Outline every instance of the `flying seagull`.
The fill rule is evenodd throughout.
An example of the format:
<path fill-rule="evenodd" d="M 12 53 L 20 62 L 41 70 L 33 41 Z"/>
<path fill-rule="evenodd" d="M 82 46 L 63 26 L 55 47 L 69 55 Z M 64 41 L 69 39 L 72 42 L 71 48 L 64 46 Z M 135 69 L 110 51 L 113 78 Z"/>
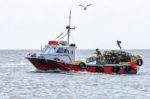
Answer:
<path fill-rule="evenodd" d="M 117 44 L 120 49 L 122 49 L 121 44 L 120 46 L 121 42 L 122 41 L 117 40 Z"/>
<path fill-rule="evenodd" d="M 84 8 L 83 9 L 83 10 L 87 10 L 87 7 L 92 5 L 93 4 L 89 4 L 85 6 L 81 5 L 78 5 Z"/>

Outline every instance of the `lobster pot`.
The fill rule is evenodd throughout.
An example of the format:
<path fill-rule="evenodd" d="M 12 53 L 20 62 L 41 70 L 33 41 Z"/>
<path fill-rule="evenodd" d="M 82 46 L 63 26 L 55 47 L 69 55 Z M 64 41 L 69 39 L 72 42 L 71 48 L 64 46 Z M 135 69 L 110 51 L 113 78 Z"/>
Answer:
<path fill-rule="evenodd" d="M 105 51 L 103 55 L 105 60 L 105 63 L 112 64 L 118 64 L 120 62 L 129 62 L 130 60 L 131 54 L 127 52 L 123 51 L 112 50 L 110 51 Z"/>

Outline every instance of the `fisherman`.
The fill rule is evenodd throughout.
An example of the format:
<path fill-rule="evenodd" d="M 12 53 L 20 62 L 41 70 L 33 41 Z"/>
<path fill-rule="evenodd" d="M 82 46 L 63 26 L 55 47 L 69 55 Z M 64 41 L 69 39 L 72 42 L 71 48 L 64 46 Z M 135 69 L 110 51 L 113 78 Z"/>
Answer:
<path fill-rule="evenodd" d="M 97 56 L 96 57 L 96 64 L 102 64 L 102 55 L 99 49 L 97 47 L 96 52 Z"/>
<path fill-rule="evenodd" d="M 135 57 L 131 57 L 130 60 L 131 69 L 134 71 L 138 70 L 137 69 L 137 66 L 135 62 Z"/>

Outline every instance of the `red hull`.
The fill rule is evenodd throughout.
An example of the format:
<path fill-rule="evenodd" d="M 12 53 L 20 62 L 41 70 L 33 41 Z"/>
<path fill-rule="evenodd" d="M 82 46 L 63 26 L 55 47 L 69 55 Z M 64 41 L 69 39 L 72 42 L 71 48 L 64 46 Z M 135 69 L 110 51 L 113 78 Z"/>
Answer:
<path fill-rule="evenodd" d="M 44 60 L 43 62 L 43 59 L 33 58 L 27 58 L 35 67 L 36 69 L 45 71 L 58 69 L 54 66 L 56 65 L 51 62 L 47 64 Z"/>
<path fill-rule="evenodd" d="M 136 74 L 137 72 L 137 65 L 135 64 L 126 65 L 112 64 L 107 64 L 102 66 L 94 65 L 87 65 L 83 67 L 82 67 L 79 65 L 72 64 L 68 64 L 61 62 L 59 62 L 51 60 L 47 60 L 35 58 L 26 58 L 37 68 L 35 69 L 46 71 L 50 70 L 54 70 L 59 69 L 65 71 L 84 71 L 96 73 L 96 72 L 110 74 L 116 73 L 119 74 Z"/>

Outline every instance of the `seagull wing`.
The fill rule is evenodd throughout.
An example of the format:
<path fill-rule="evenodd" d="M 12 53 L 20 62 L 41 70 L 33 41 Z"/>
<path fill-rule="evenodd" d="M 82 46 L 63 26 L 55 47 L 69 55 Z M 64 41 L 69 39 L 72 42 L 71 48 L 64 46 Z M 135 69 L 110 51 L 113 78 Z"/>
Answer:
<path fill-rule="evenodd" d="M 93 4 L 89 4 L 85 7 L 87 8 L 87 7 L 92 5 Z"/>
<path fill-rule="evenodd" d="M 84 8 L 84 6 L 82 5 L 78 5 L 80 6 Z"/>

